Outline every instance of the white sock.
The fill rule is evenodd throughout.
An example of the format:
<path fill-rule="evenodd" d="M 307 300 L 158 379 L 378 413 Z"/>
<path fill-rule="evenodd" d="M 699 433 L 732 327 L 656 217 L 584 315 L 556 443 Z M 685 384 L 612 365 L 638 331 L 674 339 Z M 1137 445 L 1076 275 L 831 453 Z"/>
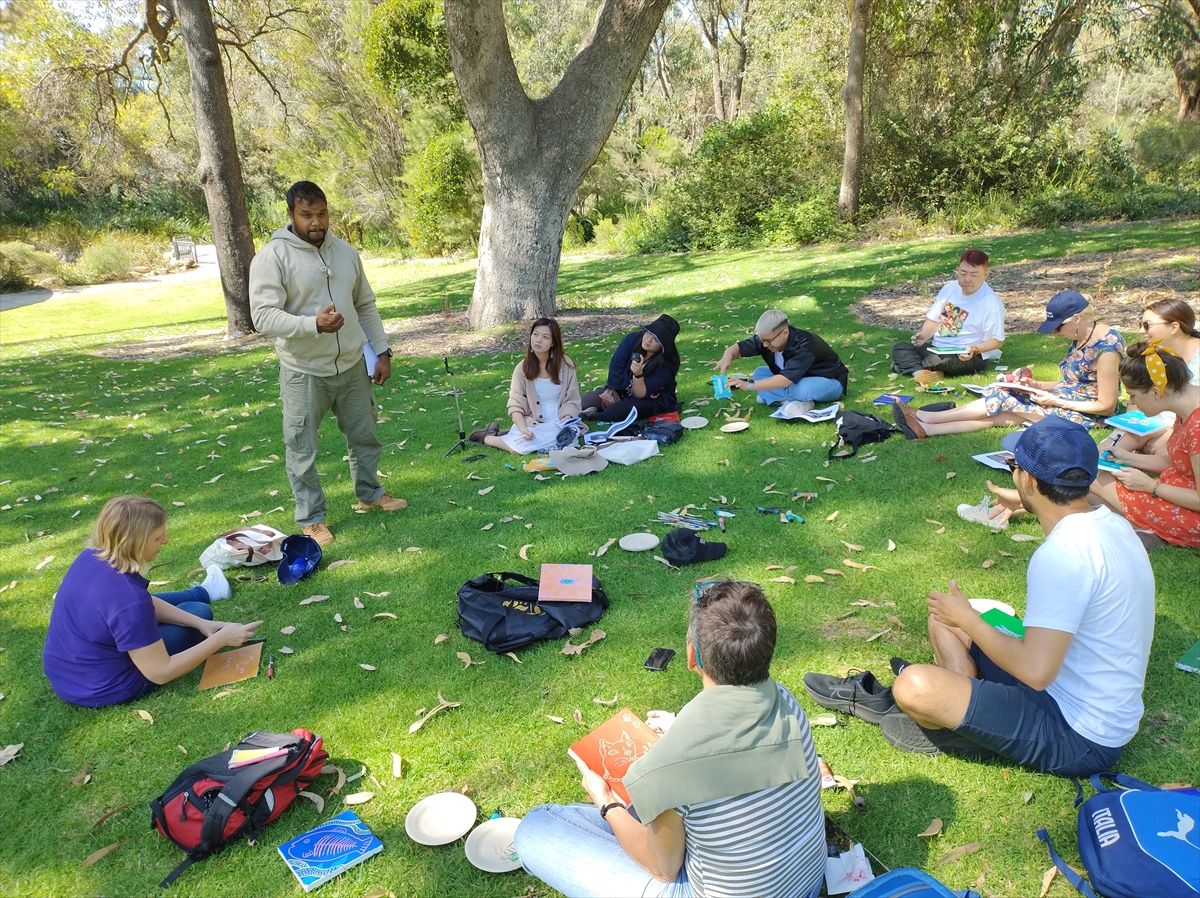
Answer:
<path fill-rule="evenodd" d="M 207 576 L 201 585 L 207 590 L 211 601 L 224 599 L 230 596 L 230 588 L 226 576 L 220 567 L 214 564 L 207 567 Z"/>

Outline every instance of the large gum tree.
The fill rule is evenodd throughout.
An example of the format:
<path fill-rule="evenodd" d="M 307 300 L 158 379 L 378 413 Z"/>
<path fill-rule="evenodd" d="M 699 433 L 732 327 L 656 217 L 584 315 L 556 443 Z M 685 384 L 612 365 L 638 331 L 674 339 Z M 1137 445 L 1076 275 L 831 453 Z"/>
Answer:
<path fill-rule="evenodd" d="M 483 328 L 554 313 L 562 241 L 568 214 L 584 174 L 596 160 L 619 115 L 654 34 L 671 0 L 604 0 L 583 43 L 554 89 L 545 98 L 530 99 L 519 79 L 508 40 L 501 0 L 445 0 L 445 27 L 451 67 L 478 146 L 482 172 L 484 201 L 479 243 L 477 275 L 468 317 L 472 327 Z"/>

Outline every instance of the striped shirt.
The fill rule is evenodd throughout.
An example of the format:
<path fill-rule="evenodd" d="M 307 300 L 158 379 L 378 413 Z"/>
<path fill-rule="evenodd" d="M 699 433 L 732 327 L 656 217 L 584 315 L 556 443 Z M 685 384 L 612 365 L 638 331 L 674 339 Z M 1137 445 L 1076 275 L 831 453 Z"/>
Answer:
<path fill-rule="evenodd" d="M 776 684 L 791 709 L 803 723 L 805 757 L 810 777 L 756 792 L 678 807 L 685 826 L 687 876 L 695 898 L 744 898 L 748 896 L 771 896 L 775 898 L 804 898 L 823 878 L 826 849 L 817 757 L 806 718 L 792 694 L 781 684 Z"/>

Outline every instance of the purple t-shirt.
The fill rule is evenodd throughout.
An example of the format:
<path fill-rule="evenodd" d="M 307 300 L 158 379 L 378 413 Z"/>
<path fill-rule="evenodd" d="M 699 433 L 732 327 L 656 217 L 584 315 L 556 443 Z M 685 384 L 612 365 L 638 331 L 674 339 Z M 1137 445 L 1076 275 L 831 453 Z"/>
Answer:
<path fill-rule="evenodd" d="M 53 607 L 43 655 L 43 668 L 55 693 L 62 699 L 81 706 L 98 707 L 124 702 L 138 695 L 149 682 L 135 666 L 128 652 L 154 644 L 161 639 L 147 580 L 138 573 L 123 574 L 97 557 L 94 549 L 86 549 L 72 563 L 58 591 Z"/>

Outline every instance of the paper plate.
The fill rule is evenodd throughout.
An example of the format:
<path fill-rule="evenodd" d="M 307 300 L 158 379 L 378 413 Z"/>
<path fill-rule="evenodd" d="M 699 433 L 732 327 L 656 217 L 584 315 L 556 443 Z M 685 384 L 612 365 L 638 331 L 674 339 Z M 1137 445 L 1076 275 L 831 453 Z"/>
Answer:
<path fill-rule="evenodd" d="M 456 792 L 442 792 L 426 797 L 413 806 L 406 816 L 405 826 L 408 836 L 420 844 L 434 846 L 453 842 L 469 832 L 476 820 L 477 812 L 475 803 L 466 796 Z"/>
<path fill-rule="evenodd" d="M 521 868 L 521 862 L 513 844 L 516 829 L 521 819 L 501 817 L 488 820 L 475 829 L 467 839 L 464 847 L 467 859 L 477 868 L 485 872 L 494 873 L 510 872 Z"/>
<path fill-rule="evenodd" d="M 679 423 L 686 429 L 697 429 L 705 427 L 709 422 L 707 418 L 700 416 L 693 416 L 682 419 Z"/>
<path fill-rule="evenodd" d="M 659 537 L 652 533 L 644 532 L 640 532 L 627 535 L 621 538 L 618 544 L 621 548 L 631 552 L 646 551 L 653 549 L 659 545 L 660 541 Z"/>
<path fill-rule="evenodd" d="M 732 421 L 724 425 L 719 429 L 723 432 L 730 433 L 740 432 L 748 429 L 750 425 L 747 421 L 737 420 L 739 421 Z"/>
<path fill-rule="evenodd" d="M 1016 616 L 1014 609 L 1009 605 L 1001 601 L 983 598 L 973 598 L 968 601 L 972 608 L 981 614 L 992 609 L 998 609 L 1011 616 Z"/>

